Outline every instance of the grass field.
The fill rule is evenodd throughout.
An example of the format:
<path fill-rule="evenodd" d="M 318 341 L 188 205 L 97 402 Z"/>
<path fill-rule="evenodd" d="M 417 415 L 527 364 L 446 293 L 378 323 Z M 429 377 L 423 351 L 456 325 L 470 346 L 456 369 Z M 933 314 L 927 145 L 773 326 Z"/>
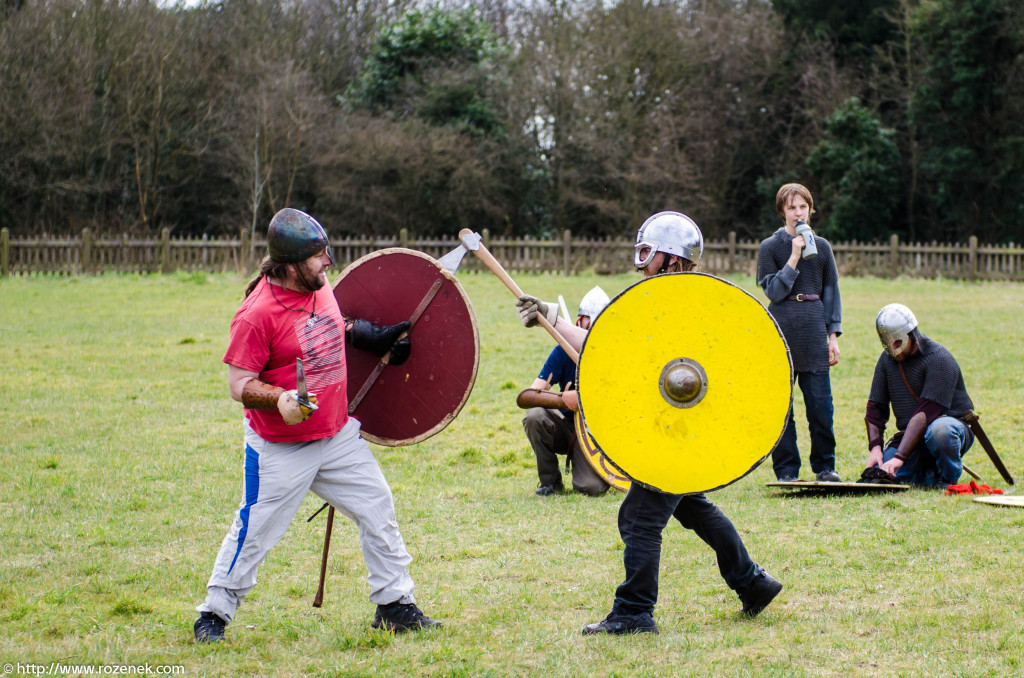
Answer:
<path fill-rule="evenodd" d="M 325 604 L 313 609 L 325 514 L 308 524 L 303 520 L 321 504 L 310 495 L 290 531 L 260 569 L 260 583 L 239 612 L 223 645 L 194 645 L 191 626 L 216 552 L 242 492 L 241 406 L 229 399 L 221 356 L 244 281 L 232 276 L 182 275 L 12 279 L 0 281 L 0 346 L 6 367 L 0 374 L 0 657 L 5 665 L 45 664 L 182 666 L 188 676 L 297 675 L 424 675 L 428 676 L 589 675 L 1024 675 L 1024 512 L 924 490 L 874 496 L 794 497 L 763 487 L 774 478 L 769 463 L 711 497 L 736 523 L 752 556 L 787 586 L 775 603 L 755 621 L 740 617 L 738 600 L 721 581 L 710 550 L 676 523 L 665 531 L 658 619 L 660 637 L 581 637 L 579 628 L 606 615 L 623 570 L 615 516 L 622 495 L 535 497 L 536 471 L 513 398 L 534 376 L 552 343 L 544 331 L 522 329 L 508 293 L 490 274 L 466 274 L 462 279 L 479 321 L 482 353 L 475 390 L 459 418 L 437 436 L 411 448 L 378 450 L 378 458 L 393 488 L 400 525 L 415 560 L 411 569 L 422 609 L 447 623 L 442 631 L 393 637 L 369 629 L 373 613 L 354 527 L 342 519 L 336 522 Z M 833 372 L 839 473 L 856 480 L 866 457 L 863 410 L 874 362 L 881 350 L 872 323 L 880 306 L 898 300 L 915 310 L 924 332 L 953 350 L 990 437 L 1015 475 L 1024 483 L 1024 285 L 844 279 L 842 361 Z M 549 300 L 562 293 L 572 309 L 594 283 L 613 295 L 637 277 L 517 276 L 522 288 Z M 1008 489 L 977 444 L 967 459 L 990 485 Z M 764 298 L 748 277 L 734 281 Z M 799 431 L 806 469 L 806 425 Z"/>

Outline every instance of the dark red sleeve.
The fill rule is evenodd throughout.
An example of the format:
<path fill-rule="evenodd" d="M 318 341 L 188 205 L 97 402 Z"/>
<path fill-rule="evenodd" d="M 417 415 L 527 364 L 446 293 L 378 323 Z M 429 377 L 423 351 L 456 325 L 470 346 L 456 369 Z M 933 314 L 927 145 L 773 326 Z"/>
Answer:
<path fill-rule="evenodd" d="M 923 398 L 921 398 L 916 409 L 911 417 L 918 413 L 924 413 L 926 418 L 926 425 L 930 425 L 933 421 L 944 414 L 946 408 L 936 402 Z"/>
<path fill-rule="evenodd" d="M 884 429 L 889 417 L 888 407 L 874 401 L 868 400 L 864 419 L 881 429 Z"/>
<path fill-rule="evenodd" d="M 868 425 L 869 440 L 868 445 L 869 450 L 876 446 L 882 447 L 883 443 L 882 437 L 889 414 L 888 407 L 874 401 L 869 400 L 866 407 L 865 420 Z"/>

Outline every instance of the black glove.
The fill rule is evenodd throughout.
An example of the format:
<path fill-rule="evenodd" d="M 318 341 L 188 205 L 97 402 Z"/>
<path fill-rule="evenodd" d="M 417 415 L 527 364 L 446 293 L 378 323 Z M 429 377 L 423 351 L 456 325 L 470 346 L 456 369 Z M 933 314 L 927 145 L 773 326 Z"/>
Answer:
<path fill-rule="evenodd" d="M 409 337 L 398 338 L 410 328 L 410 323 L 405 321 L 389 326 L 379 326 L 358 318 L 346 332 L 346 339 L 355 348 L 372 352 L 381 358 L 390 351 L 391 355 L 389 361 L 390 365 L 400 365 L 408 358 L 411 348 Z"/>
<path fill-rule="evenodd" d="M 865 469 L 857 483 L 882 484 L 899 484 L 895 477 L 890 475 L 879 467 L 870 467 Z"/>
<path fill-rule="evenodd" d="M 410 340 L 407 336 L 398 340 L 391 346 L 388 364 L 397 366 L 402 364 L 408 359 L 411 349 L 411 344 Z M 408 325 L 408 321 L 401 324 Z"/>

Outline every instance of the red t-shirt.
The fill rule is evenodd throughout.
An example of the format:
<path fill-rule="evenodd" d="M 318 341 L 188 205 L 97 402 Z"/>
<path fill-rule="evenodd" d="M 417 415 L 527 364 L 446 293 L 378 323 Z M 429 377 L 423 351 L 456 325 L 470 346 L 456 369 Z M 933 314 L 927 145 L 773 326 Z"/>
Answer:
<path fill-rule="evenodd" d="M 334 436 L 348 420 L 347 375 L 344 348 L 344 321 L 331 288 L 327 285 L 313 293 L 301 293 L 270 284 L 264 276 L 242 304 L 231 322 L 229 345 L 222 362 L 258 374 L 261 381 L 289 390 L 296 388 L 296 358 L 302 358 L 309 393 L 317 395 L 319 409 L 306 421 L 295 425 L 287 425 L 276 408 L 269 410 L 244 410 L 253 428 L 265 441 L 288 442 L 316 440 Z M 309 324 L 310 312 L 316 313 L 313 322 Z"/>

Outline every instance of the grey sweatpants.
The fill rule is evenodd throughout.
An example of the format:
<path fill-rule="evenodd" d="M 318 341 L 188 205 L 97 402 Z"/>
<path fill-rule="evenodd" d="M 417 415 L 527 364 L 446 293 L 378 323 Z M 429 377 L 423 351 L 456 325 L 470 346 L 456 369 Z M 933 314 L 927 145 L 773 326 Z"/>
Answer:
<path fill-rule="evenodd" d="M 276 443 L 262 440 L 245 421 L 245 487 L 240 507 L 219 551 L 207 588 L 207 599 L 196 609 L 201 612 L 212 612 L 229 622 L 243 599 L 256 584 L 257 568 L 272 548 L 285 534 L 308 491 L 312 491 L 356 523 L 364 559 L 369 571 L 370 601 L 377 604 L 412 603 L 414 584 L 406 569 L 411 560 L 398 527 L 391 490 L 366 442 L 359 435 L 359 421 L 350 418 L 341 431 L 332 438 L 300 443 Z"/>

